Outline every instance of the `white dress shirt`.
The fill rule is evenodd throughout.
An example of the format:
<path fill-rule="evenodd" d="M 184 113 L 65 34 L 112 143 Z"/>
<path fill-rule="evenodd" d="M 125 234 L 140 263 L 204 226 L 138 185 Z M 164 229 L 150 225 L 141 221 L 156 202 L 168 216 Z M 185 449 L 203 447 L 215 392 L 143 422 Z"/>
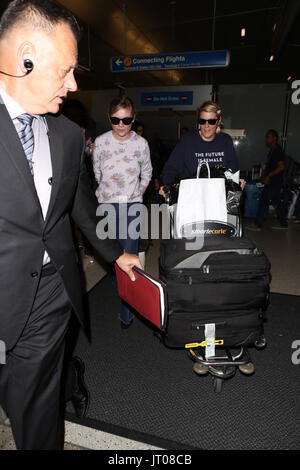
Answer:
<path fill-rule="evenodd" d="M 37 193 L 41 206 L 44 219 L 45 221 L 47 214 L 51 195 L 52 187 L 50 183 L 52 176 L 52 166 L 48 133 L 48 129 L 46 121 L 44 117 L 37 115 L 33 115 L 34 119 L 33 120 L 32 126 L 34 137 L 34 148 L 32 161 L 33 163 L 34 181 Z M 18 116 L 25 113 L 24 109 L 0 87 L 0 92 L 2 99 L 13 122 L 17 131 L 23 126 L 18 119 Z M 51 261 L 48 254 L 45 250 L 43 265 L 47 264 Z M 23 158 L 26 158 L 25 153 Z"/>

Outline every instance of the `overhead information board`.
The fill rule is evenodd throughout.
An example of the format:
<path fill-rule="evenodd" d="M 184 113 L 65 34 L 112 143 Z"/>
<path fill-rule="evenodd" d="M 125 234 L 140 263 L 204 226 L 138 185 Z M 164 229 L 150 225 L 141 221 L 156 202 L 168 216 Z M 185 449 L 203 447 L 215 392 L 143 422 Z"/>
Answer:
<path fill-rule="evenodd" d="M 193 92 L 189 91 L 185 92 L 185 91 L 176 92 L 168 91 L 159 91 L 155 92 L 141 92 L 141 106 L 146 107 L 150 106 L 158 107 L 169 106 L 167 107 L 178 106 L 193 106 Z"/>
<path fill-rule="evenodd" d="M 230 63 L 230 54 L 228 50 L 221 50 L 217 51 L 212 51 L 196 52 L 182 53 L 156 54 L 113 57 L 111 60 L 111 72 L 146 71 L 184 69 L 207 68 L 213 68 L 228 67 Z"/>

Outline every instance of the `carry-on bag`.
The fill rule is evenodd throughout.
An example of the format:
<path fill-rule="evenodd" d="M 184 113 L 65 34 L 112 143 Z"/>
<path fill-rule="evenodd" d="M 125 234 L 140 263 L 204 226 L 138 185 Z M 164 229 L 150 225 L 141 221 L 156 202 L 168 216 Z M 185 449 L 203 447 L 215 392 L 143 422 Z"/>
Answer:
<path fill-rule="evenodd" d="M 178 236 L 188 235 L 191 225 L 198 224 L 202 226 L 204 222 L 214 221 L 224 223 L 226 223 L 227 219 L 226 194 L 224 178 L 211 178 L 209 165 L 207 163 L 198 165 L 197 178 L 185 179 L 180 182 L 176 216 L 176 224 Z M 201 166 L 206 164 L 209 178 L 200 178 Z"/>

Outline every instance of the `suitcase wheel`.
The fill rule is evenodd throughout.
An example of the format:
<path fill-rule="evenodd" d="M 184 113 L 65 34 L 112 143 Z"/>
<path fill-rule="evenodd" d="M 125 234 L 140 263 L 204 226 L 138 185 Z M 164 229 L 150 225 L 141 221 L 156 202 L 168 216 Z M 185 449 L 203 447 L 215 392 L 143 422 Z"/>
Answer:
<path fill-rule="evenodd" d="M 264 335 L 262 335 L 257 341 L 256 340 L 254 344 L 256 348 L 256 349 L 260 350 L 264 349 L 267 345 L 267 341 Z"/>
<path fill-rule="evenodd" d="M 246 375 L 252 375 L 255 371 L 254 363 L 250 362 L 246 364 L 239 365 L 239 371 Z"/>
<path fill-rule="evenodd" d="M 193 371 L 198 375 L 204 375 L 208 374 L 209 370 L 208 366 L 205 365 L 197 362 L 196 361 L 193 367 Z"/>

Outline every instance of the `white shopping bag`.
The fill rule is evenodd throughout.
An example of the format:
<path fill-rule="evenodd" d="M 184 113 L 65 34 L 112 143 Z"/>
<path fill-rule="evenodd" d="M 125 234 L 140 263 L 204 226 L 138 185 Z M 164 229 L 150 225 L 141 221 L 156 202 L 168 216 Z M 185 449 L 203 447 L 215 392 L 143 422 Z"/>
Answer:
<path fill-rule="evenodd" d="M 210 169 L 208 163 L 202 163 L 198 166 L 197 173 L 197 178 L 182 180 L 180 183 L 179 192 L 176 215 L 176 227 L 178 236 L 187 236 L 192 225 L 200 227 L 206 222 L 216 222 L 227 223 L 227 217 L 226 195 L 225 184 L 225 178 L 210 178 Z M 208 178 L 199 178 L 202 165 L 206 165 L 208 170 Z"/>

